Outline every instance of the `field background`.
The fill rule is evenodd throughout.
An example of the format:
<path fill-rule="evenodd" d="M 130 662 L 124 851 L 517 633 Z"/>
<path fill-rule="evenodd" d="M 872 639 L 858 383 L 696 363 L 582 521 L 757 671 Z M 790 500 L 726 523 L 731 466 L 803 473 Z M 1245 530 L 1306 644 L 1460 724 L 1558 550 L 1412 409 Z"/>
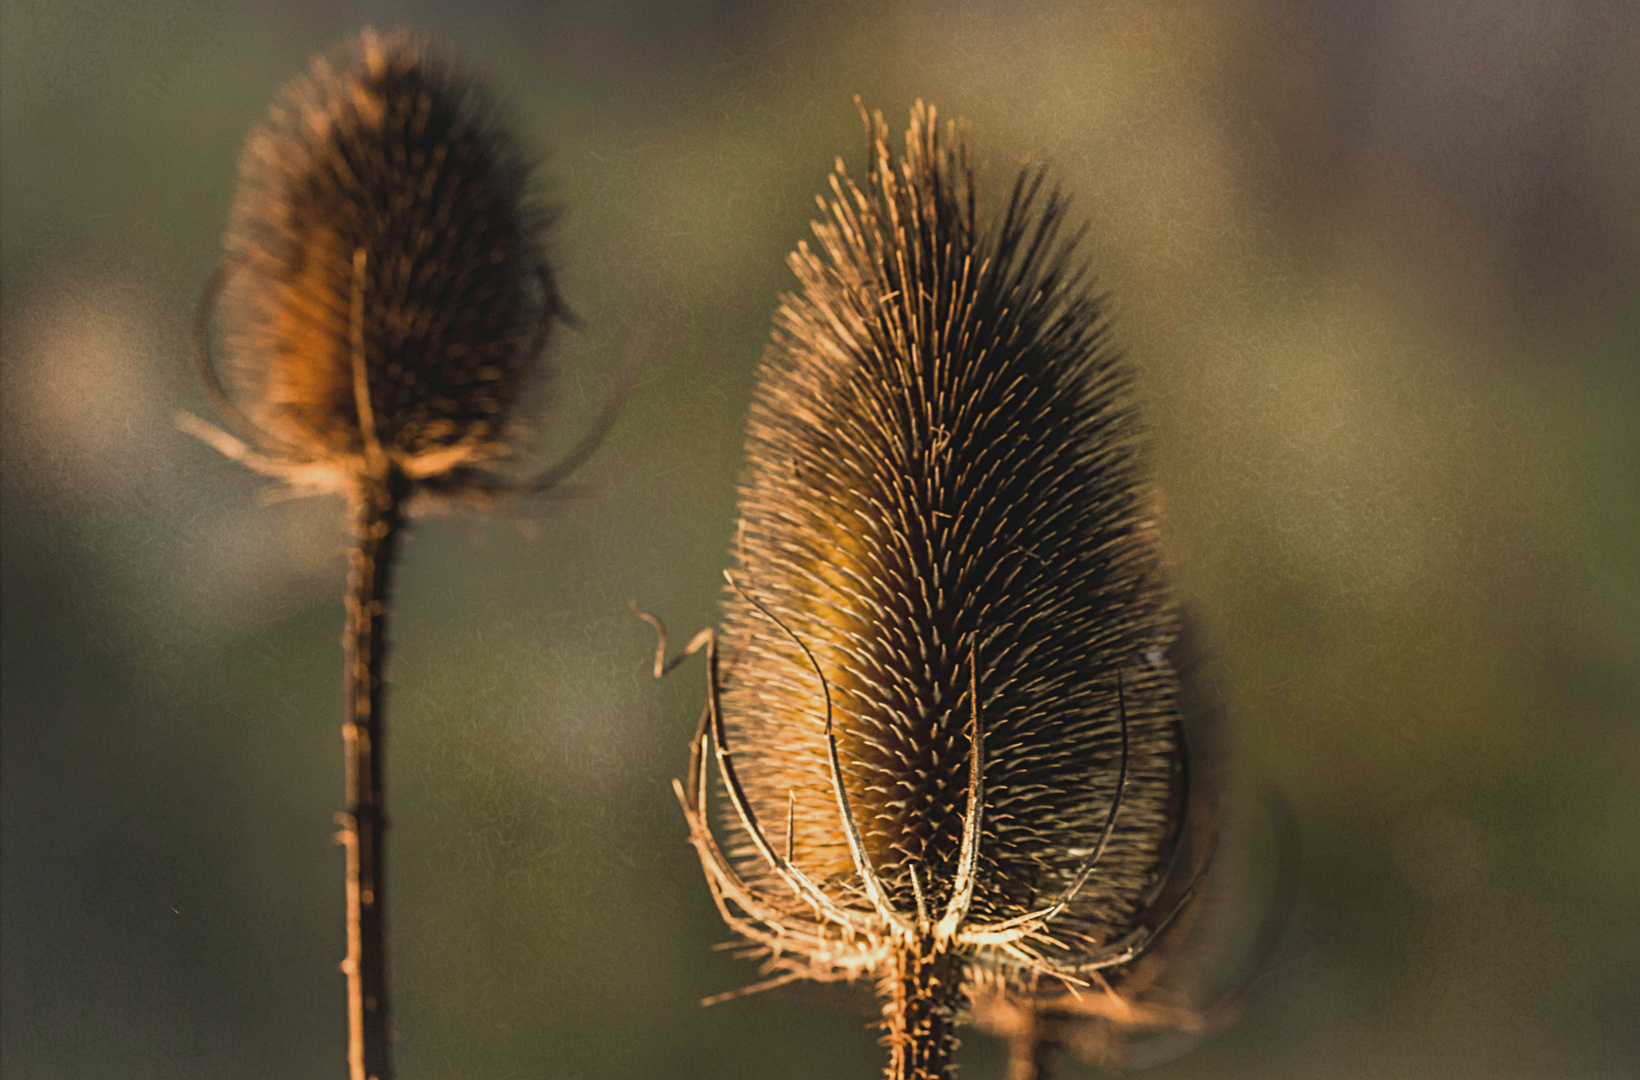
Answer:
<path fill-rule="evenodd" d="M 866 1017 L 786 991 L 701 1010 L 697 999 L 753 980 L 752 968 L 708 947 L 723 938 L 670 792 L 703 689 L 698 665 L 653 684 L 649 633 L 624 606 L 635 597 L 684 632 L 709 622 L 732 525 L 740 426 L 768 321 L 835 155 L 861 162 L 857 92 L 899 132 L 916 97 L 968 119 L 994 191 L 1026 156 L 1049 161 L 1086 220 L 1123 345 L 1136 363 L 1186 590 L 1210 634 L 1250 785 L 1277 783 L 1295 804 L 1305 842 L 1301 902 L 1271 977 L 1230 1032 L 1152 1075 L 1171 1077 L 1614 1077 L 1640 1074 L 1640 23 L 1634 5 L 1596 0 L 1250 0 L 1227 3 L 758 3 L 730 0 L 418 3 L 4 0 L 0 8 L 0 348 L 3 352 L 3 949 L 0 1066 L 7 1080 L 342 1077 L 342 855 L 329 839 L 340 803 L 341 506 L 329 500 L 259 504 L 261 482 L 173 428 L 173 411 L 206 409 L 186 362 L 190 311 L 216 256 L 241 142 L 282 81 L 360 25 L 411 26 L 460 48 L 508 97 L 565 213 L 553 242 L 565 290 L 587 329 L 556 340 L 560 376 L 539 425 L 542 457 L 568 445 L 595 413 L 628 340 L 647 339 L 646 367 L 617 432 L 585 474 L 594 495 L 514 521 L 432 520 L 416 526 L 398 578 L 390 715 L 391 906 L 401 1078 L 872 1077 L 882 1059 Z M 1000 1076 L 1001 1047 L 975 1035 L 962 1048 L 965 1077 Z"/>

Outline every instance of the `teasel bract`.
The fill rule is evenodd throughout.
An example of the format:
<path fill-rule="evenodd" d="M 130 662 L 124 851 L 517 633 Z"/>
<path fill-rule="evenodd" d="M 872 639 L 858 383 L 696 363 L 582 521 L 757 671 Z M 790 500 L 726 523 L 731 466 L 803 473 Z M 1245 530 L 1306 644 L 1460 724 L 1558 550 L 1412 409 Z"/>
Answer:
<path fill-rule="evenodd" d="M 1188 772 L 1171 651 L 1179 630 L 1144 468 L 1144 438 L 1127 365 L 1117 353 L 1077 235 L 1066 232 L 1066 202 L 1035 167 L 1021 171 L 999 216 L 982 213 L 965 127 L 945 126 L 921 102 L 912 110 L 904 157 L 895 157 L 880 113 L 868 121 L 869 161 L 861 184 L 839 162 L 813 234 L 789 259 L 801 289 L 784 297 L 756 381 L 721 630 L 703 630 L 683 653 L 707 650 L 708 697 L 680 800 L 720 914 L 763 960 L 767 986 L 799 979 L 877 981 L 893 1079 L 950 1076 L 955 1024 L 976 994 L 1030 1007 L 1044 984 L 1110 995 L 1197 900 L 1212 845 L 1190 842 Z"/>
<path fill-rule="evenodd" d="M 542 245 L 550 217 L 531 190 L 531 163 L 482 86 L 404 31 L 383 37 L 369 30 L 289 83 L 244 149 L 222 260 L 199 305 L 193 348 L 204 386 L 233 435 L 186 414 L 179 424 L 253 469 L 288 482 L 297 493 L 341 493 L 350 501 L 354 538 L 347 598 L 346 661 L 346 811 L 337 817 L 347 855 L 349 1058 L 353 1080 L 386 1080 L 392 1074 L 385 918 L 382 677 L 391 568 L 408 514 L 417 509 L 551 490 L 592 451 L 614 417 L 611 408 L 564 461 L 531 480 L 517 481 L 485 468 L 510 457 L 519 430 L 512 413 L 523 392 L 542 379 L 541 353 L 564 308 Z M 210 329 L 219 317 L 232 363 L 229 393 L 209 354 Z"/>

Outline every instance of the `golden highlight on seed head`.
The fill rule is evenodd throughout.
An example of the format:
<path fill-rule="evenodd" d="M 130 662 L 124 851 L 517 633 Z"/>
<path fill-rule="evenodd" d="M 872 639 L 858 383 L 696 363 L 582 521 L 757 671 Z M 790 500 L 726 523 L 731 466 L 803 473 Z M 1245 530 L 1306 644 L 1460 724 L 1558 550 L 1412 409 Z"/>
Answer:
<path fill-rule="evenodd" d="M 218 310 L 248 419 L 261 449 L 307 482 L 346 487 L 348 475 L 392 465 L 413 479 L 436 478 L 507 454 L 511 412 L 536 370 L 548 332 L 563 308 L 541 245 L 549 216 L 531 195 L 529 159 L 475 81 L 404 32 L 382 37 L 368 30 L 332 58 L 321 58 L 284 88 L 267 118 L 254 130 L 243 153 L 222 263 Z"/>
<path fill-rule="evenodd" d="M 1034 168 L 1020 174 L 999 216 L 981 209 L 964 128 L 944 126 L 919 102 L 898 157 L 880 115 L 870 122 L 871 161 L 858 183 L 839 162 L 814 238 L 790 256 L 801 289 L 783 299 L 753 392 L 733 563 L 720 631 L 707 639 L 711 695 L 682 801 L 723 917 L 761 953 L 772 978 L 879 979 L 896 1076 L 944 1075 L 942 1060 L 917 1058 L 919 1045 L 950 1047 L 949 1023 L 976 988 L 1028 1001 L 1038 987 L 1117 985 L 1192 902 L 1207 855 L 1185 843 L 1188 787 L 1177 674 L 1170 656 L 1179 624 L 1165 576 L 1128 367 L 1110 344 L 1106 318 L 1060 196 Z M 714 812 L 706 743 L 711 742 L 726 806 Z"/>

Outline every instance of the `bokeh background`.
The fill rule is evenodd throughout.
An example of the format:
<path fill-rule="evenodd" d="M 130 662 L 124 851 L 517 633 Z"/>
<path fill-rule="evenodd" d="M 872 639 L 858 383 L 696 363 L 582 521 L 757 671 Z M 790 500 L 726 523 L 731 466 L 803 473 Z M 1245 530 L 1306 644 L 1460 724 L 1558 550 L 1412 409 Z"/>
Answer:
<path fill-rule="evenodd" d="M 777 4 L 714 0 L 423 3 L 7 0 L 0 7 L 0 299 L 3 303 L 3 1071 L 8 1080 L 342 1077 L 342 856 L 330 838 L 340 805 L 341 506 L 334 501 L 263 502 L 263 483 L 173 428 L 175 409 L 205 410 L 185 358 L 190 309 L 214 262 L 243 134 L 309 55 L 366 24 L 426 31 L 487 70 L 546 159 L 562 282 L 586 329 L 556 342 L 560 376 L 539 426 L 541 456 L 569 445 L 596 412 L 627 343 L 647 340 L 642 377 L 616 433 L 585 474 L 593 493 L 514 521 L 428 520 L 404 551 L 391 668 L 392 926 L 401 1077 L 871 1077 L 882 1065 L 868 1017 L 791 990 L 701 1010 L 696 1001 L 756 977 L 728 954 L 670 791 L 703 690 L 698 666 L 653 683 L 650 634 L 625 608 L 634 597 L 685 632 L 709 622 L 731 529 L 740 426 L 770 314 L 836 154 L 860 163 L 856 92 L 900 129 L 917 96 L 968 119 L 995 188 L 1027 157 L 1048 161 L 1075 198 L 1139 377 L 1186 590 L 1212 641 L 1248 785 L 1279 784 L 1297 809 L 1304 851 L 1299 910 L 1239 1025 L 1154 1075 L 1172 1077 L 1614 1077 L 1640 1074 L 1640 23 L 1634 4 L 1588 0 L 1311 0 Z M 1000 1076 L 1001 1047 L 975 1035 L 963 1045 L 964 1076 Z"/>

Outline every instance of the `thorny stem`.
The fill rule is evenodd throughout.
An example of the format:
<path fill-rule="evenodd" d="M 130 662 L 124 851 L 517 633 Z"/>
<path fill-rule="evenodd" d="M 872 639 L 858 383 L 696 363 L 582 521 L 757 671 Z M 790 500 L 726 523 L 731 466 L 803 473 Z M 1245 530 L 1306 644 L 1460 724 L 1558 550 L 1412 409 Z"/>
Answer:
<path fill-rule="evenodd" d="M 960 956 L 930 934 L 920 933 L 900 940 L 893 951 L 891 966 L 881 985 L 886 1041 L 891 1051 L 886 1080 L 949 1080 L 956 1041 L 954 1035 L 954 1016 L 962 984 L 962 964 Z"/>
<path fill-rule="evenodd" d="M 404 521 L 402 510 L 408 482 L 393 468 L 386 477 L 363 481 L 353 499 L 355 544 L 351 552 L 346 609 L 345 653 L 346 721 L 343 726 L 346 780 L 346 810 L 337 816 L 340 843 L 346 848 L 347 954 L 341 966 L 348 981 L 349 1063 L 351 1080 L 392 1080 L 391 1047 L 385 915 L 385 817 L 383 791 L 383 669 L 386 652 L 385 628 L 391 572 Z"/>

